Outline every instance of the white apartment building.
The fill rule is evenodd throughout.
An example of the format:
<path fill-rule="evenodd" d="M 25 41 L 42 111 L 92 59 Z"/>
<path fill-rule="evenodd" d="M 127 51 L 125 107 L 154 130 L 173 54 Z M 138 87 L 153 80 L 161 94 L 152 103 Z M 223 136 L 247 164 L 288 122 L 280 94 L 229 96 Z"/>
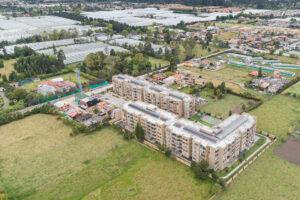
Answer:
<path fill-rule="evenodd" d="M 254 143 L 254 138 L 256 130 L 256 119 L 254 116 L 244 113 L 242 115 L 234 114 L 218 125 L 211 127 L 184 119 L 177 120 L 167 127 L 166 132 L 166 146 L 172 150 L 178 156 L 198 162 L 204 159 L 208 161 L 210 168 L 217 169 L 223 169 L 226 167 L 230 167 L 238 158 L 240 153 L 248 150 Z"/>
<path fill-rule="evenodd" d="M 134 131 L 137 123 L 140 122 L 141 126 L 142 126 L 145 133 L 145 139 L 153 143 L 165 144 L 165 128 L 175 120 L 177 116 L 173 114 L 160 109 L 153 105 L 144 103 L 145 102 L 136 101 L 138 102 L 128 102 L 122 105 L 122 115 L 123 123 L 128 130 Z"/>
<path fill-rule="evenodd" d="M 238 159 L 239 155 L 250 148 L 254 143 L 254 137 L 256 130 L 256 119 L 254 116 L 244 113 L 242 115 L 234 114 L 222 122 L 218 125 L 211 127 L 195 122 L 190 121 L 182 118 L 178 119 L 175 114 L 160 109 L 153 105 L 138 101 L 136 102 L 128 102 L 123 105 L 122 110 L 122 115 L 123 123 L 128 130 L 134 131 L 137 123 L 140 122 L 145 132 L 145 139 L 150 142 L 163 144 L 172 151 L 173 154 L 184 159 L 191 161 L 199 162 L 204 159 L 208 161 L 210 168 L 217 170 L 229 167 Z"/>
<path fill-rule="evenodd" d="M 130 100 L 138 101 L 142 101 L 151 104 L 155 105 L 160 108 L 167 111 L 171 112 L 181 117 L 190 118 L 194 115 L 195 111 L 195 98 L 190 95 L 185 94 L 162 86 L 157 86 L 150 83 L 146 81 L 137 79 L 133 77 L 126 75 L 117 75 L 112 78 L 114 87 L 114 91 L 119 95 L 125 97 Z"/>

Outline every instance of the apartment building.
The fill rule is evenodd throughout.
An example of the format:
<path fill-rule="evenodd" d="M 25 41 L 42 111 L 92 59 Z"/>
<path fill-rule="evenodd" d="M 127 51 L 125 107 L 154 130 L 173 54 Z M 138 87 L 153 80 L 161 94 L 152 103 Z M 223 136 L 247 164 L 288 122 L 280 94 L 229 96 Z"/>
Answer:
<path fill-rule="evenodd" d="M 178 119 L 176 115 L 158 108 L 156 106 L 138 101 L 136 102 L 128 102 L 123 105 L 122 110 L 122 117 L 124 126 L 130 131 L 134 131 L 137 123 L 140 122 L 145 132 L 145 139 L 150 142 L 163 144 L 172 151 L 172 153 L 178 157 L 191 161 L 199 162 L 204 159 L 208 161 L 209 167 L 216 170 L 229 167 L 235 162 L 236 162 L 240 154 L 248 150 L 254 143 L 254 138 L 256 130 L 256 119 L 254 116 L 244 113 L 240 115 L 234 114 L 222 122 L 218 125 L 211 127 L 201 124 L 197 122 L 193 122 L 183 118 Z"/>
<path fill-rule="evenodd" d="M 146 81 L 137 79 L 133 77 L 126 75 L 117 75 L 112 78 L 114 91 L 119 95 L 124 97 L 130 100 L 138 101 L 142 101 L 146 103 L 152 104 L 162 109 L 170 112 L 182 117 L 186 118 L 190 118 L 194 115 L 195 111 L 195 98 L 189 95 L 161 86 L 154 85 Z"/>
<path fill-rule="evenodd" d="M 181 119 L 174 122 L 166 128 L 166 146 L 176 155 L 192 161 L 199 162 L 204 159 L 208 161 L 210 168 L 215 169 L 223 169 L 232 165 L 238 158 L 241 153 L 249 149 L 254 143 L 254 138 L 256 130 L 256 119 L 254 116 L 244 113 L 242 115 L 234 114 L 215 127 L 210 127 L 184 119 Z"/>
<path fill-rule="evenodd" d="M 177 116 L 173 114 L 160 109 L 153 105 L 144 103 L 145 102 L 136 101 L 138 102 L 128 102 L 122 105 L 122 115 L 123 123 L 128 130 L 134 131 L 137 123 L 140 122 L 141 126 L 142 126 L 145 133 L 145 139 L 153 143 L 165 144 L 165 128 L 175 120 Z"/>

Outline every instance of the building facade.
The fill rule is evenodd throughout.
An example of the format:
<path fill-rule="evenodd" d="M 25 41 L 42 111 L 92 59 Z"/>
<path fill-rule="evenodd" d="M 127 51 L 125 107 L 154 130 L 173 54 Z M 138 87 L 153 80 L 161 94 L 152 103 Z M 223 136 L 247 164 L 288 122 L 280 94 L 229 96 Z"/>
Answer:
<path fill-rule="evenodd" d="M 148 82 L 143 80 L 139 80 L 127 75 L 117 75 L 112 78 L 113 84 L 114 92 L 121 96 L 122 96 L 130 100 L 137 101 L 142 101 L 146 103 L 152 104 L 162 109 L 170 112 L 182 117 L 186 118 L 190 118 L 194 115 L 195 111 L 195 98 L 189 95 L 178 92 L 165 87 L 159 86 L 154 85 Z"/>
<path fill-rule="evenodd" d="M 191 161 L 199 162 L 204 159 L 209 162 L 209 167 L 216 170 L 230 167 L 239 157 L 243 153 L 253 146 L 256 129 L 256 119 L 254 116 L 244 113 L 240 115 L 234 114 L 219 124 L 212 127 L 206 126 L 197 122 L 193 122 L 182 118 L 178 119 L 175 114 L 160 109 L 153 105 L 137 101 L 139 102 L 128 102 L 123 105 L 122 110 L 122 117 L 124 126 L 131 131 L 134 131 L 137 123 L 140 123 L 145 133 L 145 139 L 153 143 L 159 143 L 164 145 L 171 150 L 173 154 L 181 158 Z"/>

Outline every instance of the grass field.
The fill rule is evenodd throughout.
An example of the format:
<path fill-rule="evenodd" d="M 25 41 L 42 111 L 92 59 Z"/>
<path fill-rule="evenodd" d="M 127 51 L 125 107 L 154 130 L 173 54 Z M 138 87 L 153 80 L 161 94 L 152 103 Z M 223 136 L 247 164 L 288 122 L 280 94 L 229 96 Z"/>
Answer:
<path fill-rule="evenodd" d="M 290 87 L 283 92 L 286 93 L 288 92 L 292 94 L 297 94 L 297 96 L 300 95 L 300 82 L 298 82 L 298 83 L 294 85 L 291 87 Z"/>
<path fill-rule="evenodd" d="M 225 48 L 221 48 L 213 45 L 211 45 L 208 47 L 212 50 L 210 51 L 207 50 L 209 49 L 202 49 L 202 46 L 200 44 L 196 44 L 194 49 L 192 51 L 195 56 L 195 58 L 197 58 L 209 55 L 214 53 L 217 52 L 224 50 L 225 50 Z M 179 49 L 180 50 L 179 57 L 180 62 L 184 62 L 185 60 L 185 48 L 181 45 Z"/>
<path fill-rule="evenodd" d="M 238 177 L 227 189 L 225 192 L 220 195 L 215 199 L 222 200 L 259 199 L 260 200 L 283 200 L 287 199 L 292 200 L 296 200 L 300 199 L 300 170 L 298 166 L 280 158 L 274 155 L 273 152 L 278 145 L 275 145 L 267 151 L 240 175 Z"/>
<path fill-rule="evenodd" d="M 265 54 L 265 59 L 268 59 L 281 60 L 282 63 L 291 64 L 295 64 L 300 60 L 297 58 L 293 58 L 284 56 L 274 55 L 267 54 L 266 56 Z"/>
<path fill-rule="evenodd" d="M 300 168 L 294 164 L 291 163 L 274 155 L 273 151 L 278 147 L 280 143 L 276 143 L 268 150 L 239 176 L 229 187 L 227 191 L 218 196 L 216 199 L 225 200 L 256 199 L 273 200 L 292 199 L 300 199 Z M 258 124 L 258 129 L 263 130 L 275 135 L 285 137 L 287 132 L 291 125 L 300 118 L 300 101 L 292 98 L 281 95 L 277 95 L 271 100 L 266 102 L 258 108 L 250 113 L 257 116 Z"/>
<path fill-rule="evenodd" d="M 281 95 L 277 95 L 250 113 L 257 116 L 257 128 L 271 133 L 272 134 L 279 136 L 286 134 L 289 128 L 297 118 L 300 118 L 300 102 L 299 100 Z"/>
<path fill-rule="evenodd" d="M 177 90 L 184 93 L 189 94 L 193 91 L 192 90 L 191 88 L 187 86 L 188 87 L 182 87 L 178 84 L 175 84 L 169 87 L 175 90 Z"/>
<path fill-rule="evenodd" d="M 223 40 L 228 40 L 236 37 L 237 35 L 238 37 L 238 33 L 236 32 L 225 32 L 220 35 L 216 36 L 218 39 Z"/>
<path fill-rule="evenodd" d="M 16 61 L 16 59 L 11 59 L 9 60 L 4 60 L 4 68 L 0 68 L 0 74 L 2 75 L 6 75 L 8 79 L 8 77 L 10 72 L 14 70 L 14 66 L 13 65 Z M 1 79 L 2 81 L 2 78 Z"/>
<path fill-rule="evenodd" d="M 68 73 L 60 75 L 47 78 L 42 80 L 43 81 L 52 80 L 50 79 L 58 78 L 62 78 L 66 81 L 70 81 L 76 83 L 76 84 L 78 83 L 77 78 L 75 72 L 73 73 L 69 72 L 71 73 Z M 32 90 L 37 87 L 39 82 L 34 82 L 32 83 L 26 84 L 22 87 L 24 87 L 24 89 L 28 90 Z M 81 80 L 82 84 L 88 84 L 89 80 L 81 76 Z"/>
<path fill-rule="evenodd" d="M 200 97 L 201 97 L 207 100 L 207 103 L 203 105 L 198 107 L 201 111 L 209 112 L 215 114 L 224 118 L 228 117 L 230 109 L 233 112 L 241 109 L 242 104 L 247 104 L 248 100 L 241 97 L 230 94 L 226 94 L 222 99 L 212 99 L 211 97 L 213 93 L 213 90 L 202 90 L 204 91 L 200 92 Z"/>
<path fill-rule="evenodd" d="M 152 68 L 154 68 L 156 63 L 157 66 L 158 68 L 160 63 L 162 67 L 165 66 L 169 65 L 169 61 L 165 60 L 152 57 L 149 57 L 149 62 L 151 62 L 152 66 Z"/>
<path fill-rule="evenodd" d="M 204 182 L 195 179 L 191 170 L 183 164 L 168 158 L 160 153 L 136 143 L 126 141 L 115 129 L 108 127 L 96 132 L 86 135 L 81 135 L 74 137 L 68 136 L 71 130 L 53 116 L 38 114 L 0 127 L 0 190 L 4 191 L 13 199 L 80 199 L 84 198 L 89 200 L 100 199 L 207 199 L 220 187 L 209 181 Z"/>

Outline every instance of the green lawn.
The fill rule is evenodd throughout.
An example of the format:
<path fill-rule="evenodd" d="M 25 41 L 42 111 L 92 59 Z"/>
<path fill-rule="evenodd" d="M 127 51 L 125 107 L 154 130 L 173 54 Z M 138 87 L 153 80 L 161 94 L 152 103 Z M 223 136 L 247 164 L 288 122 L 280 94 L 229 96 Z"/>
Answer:
<path fill-rule="evenodd" d="M 256 116 L 258 121 L 257 126 L 258 129 L 263 130 L 275 135 L 280 136 L 286 134 L 289 128 L 296 119 L 300 117 L 300 102 L 299 100 L 281 95 L 274 96 L 270 101 L 267 101 L 262 105 L 250 113 Z"/>
<path fill-rule="evenodd" d="M 56 78 L 63 78 L 65 82 L 66 81 L 70 81 L 73 82 L 77 84 L 78 83 L 77 78 L 75 72 L 73 73 L 69 72 L 71 73 L 62 74 L 62 75 L 55 76 L 48 78 L 40 80 L 42 81 L 46 81 Z M 26 84 L 22 87 L 25 87 L 23 88 L 29 91 L 32 90 L 37 87 L 39 82 L 34 82 L 32 83 Z M 88 84 L 89 82 L 89 80 L 81 76 L 81 80 L 82 84 Z"/>
<path fill-rule="evenodd" d="M 158 68 L 160 63 L 162 67 L 165 66 L 169 65 L 169 61 L 165 60 L 152 57 L 149 57 L 149 61 L 152 65 L 152 68 L 154 68 L 156 63 L 157 66 Z"/>
<path fill-rule="evenodd" d="M 0 127 L 0 191 L 4 191 L 13 199 L 28 199 L 32 200 L 51 199 L 122 199 L 208 199 L 220 186 L 216 185 L 209 181 L 200 181 L 194 178 L 192 171 L 186 166 L 159 153 L 134 142 L 127 142 L 114 128 L 106 127 L 101 130 L 87 135 L 69 136 L 71 130 L 54 116 L 38 114 Z"/>
<path fill-rule="evenodd" d="M 13 65 L 16 61 L 16 59 L 10 59 L 8 60 L 4 60 L 4 68 L 0 68 L 0 72 L 1 76 L 4 75 L 8 76 L 7 77 L 7 79 L 11 71 L 12 72 L 14 70 L 14 66 Z M 0 77 L 1 79 L 2 81 L 2 77 Z"/>
<path fill-rule="evenodd" d="M 203 105 L 198 107 L 201 111 L 208 112 L 215 114 L 224 118 L 228 117 L 230 109 L 233 112 L 241 109 L 242 104 L 246 104 L 247 105 L 248 100 L 241 97 L 230 94 L 226 94 L 222 99 L 212 99 L 211 97 L 213 94 L 213 90 L 202 90 L 204 91 L 200 92 L 200 97 L 201 97 L 207 100 L 207 103 Z"/>
<path fill-rule="evenodd" d="M 183 87 L 178 84 L 175 84 L 169 87 L 175 90 L 177 90 L 184 93 L 189 94 L 193 91 L 192 90 L 191 88 L 187 86 L 188 87 Z"/>
<path fill-rule="evenodd" d="M 209 55 L 220 51 L 225 50 L 225 48 L 221 48 L 214 45 L 210 45 L 209 47 L 211 50 L 212 51 L 208 51 L 208 49 L 202 49 L 202 45 L 198 44 L 196 44 L 192 51 L 192 52 L 195 56 L 195 58 L 197 58 Z M 179 58 L 180 62 L 184 62 L 185 60 L 186 53 L 185 52 L 185 48 L 181 45 L 180 44 L 179 53 Z"/>
<path fill-rule="evenodd" d="M 300 82 L 299 82 L 296 84 L 284 91 L 284 93 L 287 93 L 288 92 L 292 94 L 297 94 L 297 96 L 300 95 Z"/>
<path fill-rule="evenodd" d="M 228 40 L 236 37 L 237 35 L 238 37 L 238 33 L 236 32 L 225 32 L 217 36 L 216 37 L 221 40 Z"/>
<path fill-rule="evenodd" d="M 226 191 L 220 194 L 216 199 L 225 200 L 254 199 L 274 200 L 291 199 L 300 199 L 300 167 L 280 158 L 273 154 L 273 151 L 279 146 L 280 142 L 277 143 L 268 150 L 239 176 L 229 187 Z M 271 100 L 266 102 L 258 108 L 250 113 L 257 116 L 258 124 L 257 128 L 279 136 L 285 136 L 290 127 L 300 118 L 300 101 L 292 98 L 281 95 L 277 95 Z"/>
<path fill-rule="evenodd" d="M 284 56 L 274 55 L 267 54 L 266 56 L 265 54 L 265 59 L 268 59 L 281 60 L 282 63 L 289 64 L 296 64 L 299 60 L 299 58 L 293 58 Z"/>
<path fill-rule="evenodd" d="M 271 148 L 267 151 L 260 157 L 249 167 L 241 174 L 237 178 L 234 182 L 230 184 L 226 191 L 217 196 L 216 200 L 239 200 L 243 199 L 276 200 L 295 200 L 300 199 L 300 168 L 294 164 L 280 158 L 273 154 L 274 149 L 278 147 L 278 143 Z"/>
<path fill-rule="evenodd" d="M 2 107 L 4 103 L 3 100 L 2 96 L 0 96 L 0 109 Z"/>

